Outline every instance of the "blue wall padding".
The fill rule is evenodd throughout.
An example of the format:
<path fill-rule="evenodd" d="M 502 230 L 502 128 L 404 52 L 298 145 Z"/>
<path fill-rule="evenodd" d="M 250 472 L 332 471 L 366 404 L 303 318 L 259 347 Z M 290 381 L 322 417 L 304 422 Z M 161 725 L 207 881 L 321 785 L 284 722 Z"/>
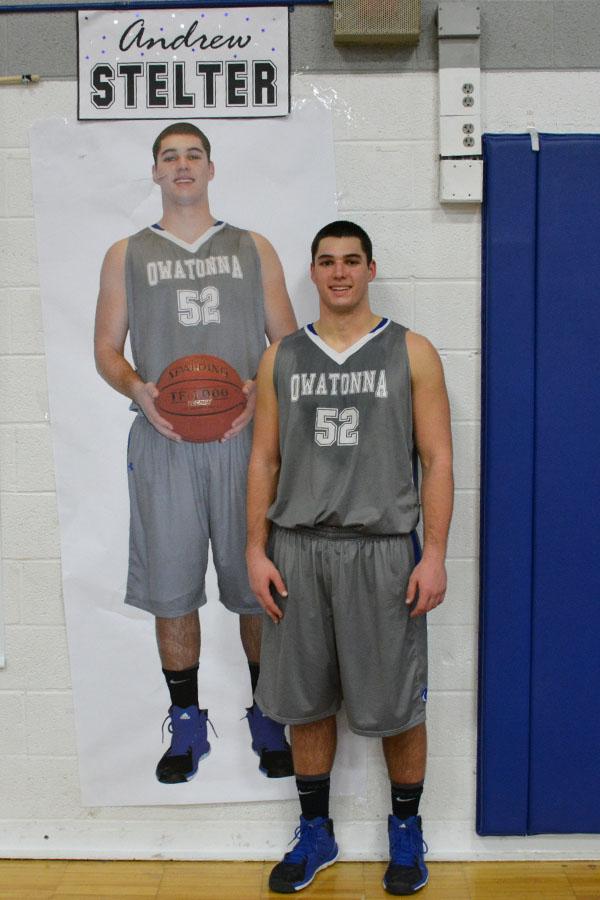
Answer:
<path fill-rule="evenodd" d="M 535 519 L 533 557 L 534 579 L 532 628 L 530 832 L 600 832 L 600 136 L 547 135 L 542 137 L 539 160 L 537 297 L 536 432 L 534 493 Z"/>
<path fill-rule="evenodd" d="M 600 136 L 540 135 L 540 152 L 533 152 L 529 135 L 491 135 L 484 138 L 485 182 L 484 215 L 483 357 L 480 681 L 477 830 L 481 834 L 600 832 L 600 566 L 597 560 L 600 528 Z"/>
<path fill-rule="evenodd" d="M 478 780 L 477 831 L 482 834 L 521 834 L 526 832 L 529 754 L 529 706 L 531 587 L 534 380 L 533 375 L 535 271 L 535 215 L 536 158 L 528 136 L 484 136 L 483 330 L 481 560 Z"/>

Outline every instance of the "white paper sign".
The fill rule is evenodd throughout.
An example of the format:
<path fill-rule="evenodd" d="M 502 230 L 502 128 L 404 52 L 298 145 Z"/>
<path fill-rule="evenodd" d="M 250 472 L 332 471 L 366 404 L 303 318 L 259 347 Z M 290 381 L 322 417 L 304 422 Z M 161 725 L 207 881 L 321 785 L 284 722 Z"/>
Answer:
<path fill-rule="evenodd" d="M 98 119 L 247 118 L 283 116 L 289 113 L 288 7 L 263 7 L 188 9 L 161 9 L 110 11 L 79 11 L 78 16 L 78 37 L 79 89 L 78 116 L 79 120 Z"/>

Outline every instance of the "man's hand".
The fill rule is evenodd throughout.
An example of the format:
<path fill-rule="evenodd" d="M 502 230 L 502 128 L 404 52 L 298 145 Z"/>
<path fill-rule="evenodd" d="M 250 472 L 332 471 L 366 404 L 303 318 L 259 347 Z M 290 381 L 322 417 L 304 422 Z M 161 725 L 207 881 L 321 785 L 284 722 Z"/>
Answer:
<path fill-rule="evenodd" d="M 283 597 L 287 597 L 287 590 L 280 573 L 275 566 L 263 552 L 254 550 L 247 553 L 247 564 L 249 579 L 252 590 L 262 607 L 276 625 L 283 616 L 283 612 L 275 602 L 271 592 L 271 584 L 273 584 L 277 592 Z"/>
<path fill-rule="evenodd" d="M 410 613 L 411 618 L 422 615 L 432 610 L 443 602 L 445 595 L 447 583 L 446 571 L 443 561 L 430 558 L 423 557 L 419 564 L 415 566 L 409 580 L 406 598 L 406 605 L 412 605 L 417 598 L 416 604 Z"/>
<path fill-rule="evenodd" d="M 225 441 L 239 434 L 253 418 L 256 404 L 256 381 L 252 380 L 246 380 L 243 385 L 243 391 L 246 396 L 247 400 L 246 406 L 241 415 L 232 422 L 231 427 L 222 437 L 220 441 Z"/>
<path fill-rule="evenodd" d="M 140 408 L 148 420 L 159 433 L 169 439 L 177 442 L 181 442 L 182 438 L 174 432 L 172 424 L 158 414 L 154 400 L 159 396 L 159 392 L 155 384 L 151 382 L 144 383 L 140 381 L 139 385 L 136 385 L 132 392 L 133 400 Z"/>

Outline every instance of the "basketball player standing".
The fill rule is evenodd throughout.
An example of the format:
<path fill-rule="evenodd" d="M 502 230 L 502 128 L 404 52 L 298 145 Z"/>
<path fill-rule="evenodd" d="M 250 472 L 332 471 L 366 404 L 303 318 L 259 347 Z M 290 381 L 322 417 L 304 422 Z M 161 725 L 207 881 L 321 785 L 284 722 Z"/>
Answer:
<path fill-rule="evenodd" d="M 136 414 L 128 443 L 128 471 L 131 512 L 129 570 L 125 602 L 154 614 L 161 663 L 170 694 L 171 746 L 158 763 L 155 775 L 162 784 L 184 782 L 195 776 L 200 758 L 208 754 L 207 711 L 198 707 L 198 677 L 200 646 L 199 607 L 206 602 L 204 582 L 210 536 L 222 603 L 240 616 L 240 636 L 249 664 L 253 692 L 258 678 L 262 615 L 248 582 L 244 558 L 245 532 L 245 489 L 255 397 L 255 375 L 267 340 L 277 340 L 297 327 L 277 254 L 265 238 L 215 219 L 209 208 L 208 186 L 215 174 L 208 139 L 196 126 L 181 122 L 163 129 L 153 145 L 153 180 L 161 188 L 163 212 L 160 222 L 114 244 L 106 254 L 101 273 L 95 332 L 95 355 L 98 371 L 114 389 L 130 398 Z M 245 384 L 247 407 L 221 441 L 203 444 L 182 441 L 156 409 L 156 382 L 162 370 L 179 357 L 203 353 L 222 357 L 237 370 Z M 291 756 L 282 725 L 264 716 L 255 702 L 247 712 L 253 748 L 260 756 L 260 770 L 272 777 L 292 775 Z M 124 357 L 124 344 L 129 331 L 135 368 Z"/>
<path fill-rule="evenodd" d="M 446 590 L 445 555 L 453 492 L 449 407 L 440 358 L 428 340 L 371 311 L 367 288 L 377 272 L 368 235 L 355 223 L 340 221 L 324 227 L 313 240 L 311 274 L 320 298 L 320 319 L 267 349 L 260 366 L 254 440 L 248 479 L 248 570 L 253 590 L 266 611 L 257 702 L 274 720 L 291 724 L 293 758 L 302 813 L 295 846 L 271 872 L 270 889 L 287 894 L 307 886 L 319 870 L 335 862 L 338 852 L 329 811 L 329 779 L 336 748 L 336 713 L 343 697 L 351 730 L 361 735 L 381 737 L 391 785 L 391 813 L 388 820 L 390 860 L 383 882 L 388 893 L 411 894 L 428 882 L 419 806 L 425 772 L 426 750 L 425 709 L 427 687 L 426 614 L 442 602 Z M 413 437 L 422 466 L 423 554 L 414 531 L 419 517 L 419 500 L 413 479 Z"/>

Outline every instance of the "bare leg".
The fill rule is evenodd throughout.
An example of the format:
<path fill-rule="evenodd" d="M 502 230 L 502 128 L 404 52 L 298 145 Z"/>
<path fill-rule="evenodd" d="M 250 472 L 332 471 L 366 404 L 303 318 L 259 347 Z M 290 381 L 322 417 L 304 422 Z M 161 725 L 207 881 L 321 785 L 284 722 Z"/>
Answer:
<path fill-rule="evenodd" d="M 261 639 L 262 629 L 262 614 L 255 614 L 251 615 L 240 615 L 239 619 L 240 635 L 243 648 L 248 661 L 254 663 L 258 664 L 260 660 Z"/>
<path fill-rule="evenodd" d="M 383 749 L 390 779 L 394 784 L 417 784 L 424 781 L 425 773 L 427 746 L 426 727 L 424 723 L 407 731 L 391 736 L 382 738 Z"/>
<path fill-rule="evenodd" d="M 171 697 L 171 706 L 169 710 L 172 738 L 171 745 L 157 765 L 156 776 L 161 783 L 171 784 L 187 782 L 196 774 L 199 761 L 211 750 L 206 733 L 206 711 L 197 709 L 197 670 L 200 648 L 200 626 L 198 612 L 194 611 L 183 616 L 175 618 L 156 618 L 156 635 L 162 667 L 167 673 L 167 683 Z M 171 673 L 184 673 L 186 677 L 180 682 L 173 680 Z M 193 673 L 185 673 L 186 669 L 194 669 Z"/>
<path fill-rule="evenodd" d="M 179 671 L 189 668 L 198 664 L 200 652 L 200 625 L 198 612 L 194 611 L 183 616 L 175 618 L 156 618 L 156 635 L 161 662 L 164 669 L 175 671 Z"/>
<path fill-rule="evenodd" d="M 383 748 L 392 787 L 392 814 L 388 821 L 390 861 L 385 873 L 383 882 L 386 892 L 397 895 L 409 895 L 427 884 L 428 874 L 424 859 L 425 846 L 422 837 L 421 824 L 418 815 L 418 808 L 425 772 L 427 743 L 425 723 L 406 731 L 383 739 Z"/>
<path fill-rule="evenodd" d="M 336 717 L 332 716 L 310 724 L 291 726 L 291 738 L 294 767 L 297 777 L 313 776 L 329 773 L 332 769 L 335 756 L 337 736 L 336 727 Z"/>
<path fill-rule="evenodd" d="M 269 885 L 271 891 L 288 894 L 307 886 L 319 870 L 335 863 L 338 853 L 332 822 L 329 816 L 329 775 L 334 761 L 337 739 L 335 715 L 313 723 L 291 726 L 291 738 L 295 773 L 301 809 L 300 827 L 293 836 L 299 838 L 293 849 L 284 855 L 283 860 L 274 867 L 270 874 Z"/>

